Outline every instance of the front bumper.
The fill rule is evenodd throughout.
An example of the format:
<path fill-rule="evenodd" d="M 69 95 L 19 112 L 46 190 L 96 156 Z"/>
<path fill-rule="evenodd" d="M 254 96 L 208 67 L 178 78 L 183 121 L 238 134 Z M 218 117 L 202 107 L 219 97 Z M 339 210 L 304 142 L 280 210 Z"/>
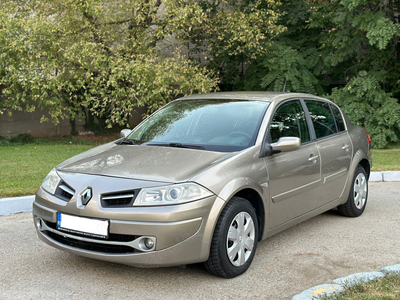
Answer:
<path fill-rule="evenodd" d="M 90 258 L 142 267 L 155 267 L 181 265 L 202 262 L 208 259 L 211 241 L 215 225 L 220 212 L 224 205 L 224 201 L 216 196 L 180 205 L 149 207 L 105 208 L 101 206 L 98 200 L 98 195 L 94 195 L 86 207 L 81 207 L 74 197 L 68 202 L 63 201 L 40 188 L 37 193 L 33 207 L 33 219 L 39 238 L 46 243 L 59 249 Z M 83 217 L 105 219 L 109 220 L 109 239 L 103 239 L 64 232 L 57 229 L 57 212 L 65 213 Z M 153 237 L 157 240 L 153 251 L 142 251 L 137 242 L 145 236 Z"/>

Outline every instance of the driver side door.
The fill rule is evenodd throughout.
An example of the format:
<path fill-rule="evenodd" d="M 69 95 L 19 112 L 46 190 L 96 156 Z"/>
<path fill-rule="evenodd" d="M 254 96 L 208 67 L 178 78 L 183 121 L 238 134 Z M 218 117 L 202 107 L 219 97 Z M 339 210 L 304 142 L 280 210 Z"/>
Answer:
<path fill-rule="evenodd" d="M 320 171 L 320 158 L 316 143 L 313 141 L 310 133 L 311 129 L 305 115 L 302 100 L 297 99 L 284 102 L 277 107 L 274 113 L 267 132 L 267 142 L 272 143 L 276 142 L 282 137 L 299 137 L 302 143 L 301 149 L 289 152 L 283 152 L 266 157 L 264 159 L 268 171 L 269 179 L 270 203 L 269 220 L 271 229 L 287 222 L 316 208 L 320 183 L 321 182 Z"/>

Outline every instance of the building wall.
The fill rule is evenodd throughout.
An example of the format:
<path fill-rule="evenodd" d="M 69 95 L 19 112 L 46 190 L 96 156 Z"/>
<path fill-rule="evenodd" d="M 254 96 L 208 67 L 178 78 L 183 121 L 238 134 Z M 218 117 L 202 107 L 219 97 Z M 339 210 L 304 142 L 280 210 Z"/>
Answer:
<path fill-rule="evenodd" d="M 38 110 L 31 113 L 19 111 L 12 111 L 12 115 L 10 116 L 6 113 L 0 114 L 0 135 L 5 136 L 17 136 L 18 134 L 27 133 L 31 134 L 33 137 L 42 138 L 46 138 L 51 137 L 55 135 L 61 135 L 59 136 L 68 135 L 71 133 L 71 128 L 70 123 L 68 119 L 61 120 L 60 125 L 54 125 L 51 121 L 47 122 L 40 122 L 43 115 L 47 115 L 45 111 Z M 77 131 L 82 130 L 84 124 L 83 120 L 79 120 L 76 122 L 77 126 Z"/>
<path fill-rule="evenodd" d="M 40 121 L 43 115 L 49 115 L 44 111 L 38 110 L 31 113 L 19 111 L 12 111 L 12 115 L 10 117 L 6 112 L 0 115 L 0 136 L 6 136 L 10 137 L 25 133 L 27 133 L 37 138 L 49 138 L 55 135 L 58 135 L 62 136 L 71 134 L 71 128 L 69 119 L 60 120 L 60 124 L 55 125 L 50 121 L 41 123 Z M 142 117 L 146 110 L 145 108 L 141 107 L 136 110 L 132 115 L 129 121 L 131 129 L 142 121 Z M 79 118 L 76 122 L 76 132 L 84 131 L 84 120 Z"/>

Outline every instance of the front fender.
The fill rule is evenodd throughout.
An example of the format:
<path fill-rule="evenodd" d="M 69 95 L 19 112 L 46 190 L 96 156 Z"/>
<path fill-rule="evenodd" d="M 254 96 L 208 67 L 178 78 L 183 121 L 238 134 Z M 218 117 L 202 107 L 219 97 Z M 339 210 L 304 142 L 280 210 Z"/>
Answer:
<path fill-rule="evenodd" d="M 243 177 L 241 178 L 236 178 L 232 180 L 225 185 L 221 191 L 217 196 L 224 200 L 224 201 L 228 201 L 236 194 L 242 190 L 249 188 L 254 190 L 260 195 L 263 200 L 267 197 L 265 196 L 267 191 L 262 188 L 261 185 L 252 179 L 248 177 Z"/>

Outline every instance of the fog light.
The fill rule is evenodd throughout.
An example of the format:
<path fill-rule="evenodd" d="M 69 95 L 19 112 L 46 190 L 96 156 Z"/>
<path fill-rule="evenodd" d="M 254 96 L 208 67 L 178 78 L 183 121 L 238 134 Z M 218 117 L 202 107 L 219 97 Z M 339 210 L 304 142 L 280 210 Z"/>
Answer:
<path fill-rule="evenodd" d="M 40 230 L 42 229 L 42 219 L 41 218 L 37 218 L 36 221 L 36 225 L 39 231 Z"/>
<path fill-rule="evenodd" d="M 144 242 L 145 247 L 150 250 L 151 249 L 153 248 L 155 243 L 153 242 L 155 241 L 149 238 L 146 238 Z"/>
<path fill-rule="evenodd" d="M 132 246 L 136 249 L 145 252 L 150 252 L 155 251 L 156 243 L 156 238 L 151 236 L 142 236 L 133 241 L 133 245 Z"/>

